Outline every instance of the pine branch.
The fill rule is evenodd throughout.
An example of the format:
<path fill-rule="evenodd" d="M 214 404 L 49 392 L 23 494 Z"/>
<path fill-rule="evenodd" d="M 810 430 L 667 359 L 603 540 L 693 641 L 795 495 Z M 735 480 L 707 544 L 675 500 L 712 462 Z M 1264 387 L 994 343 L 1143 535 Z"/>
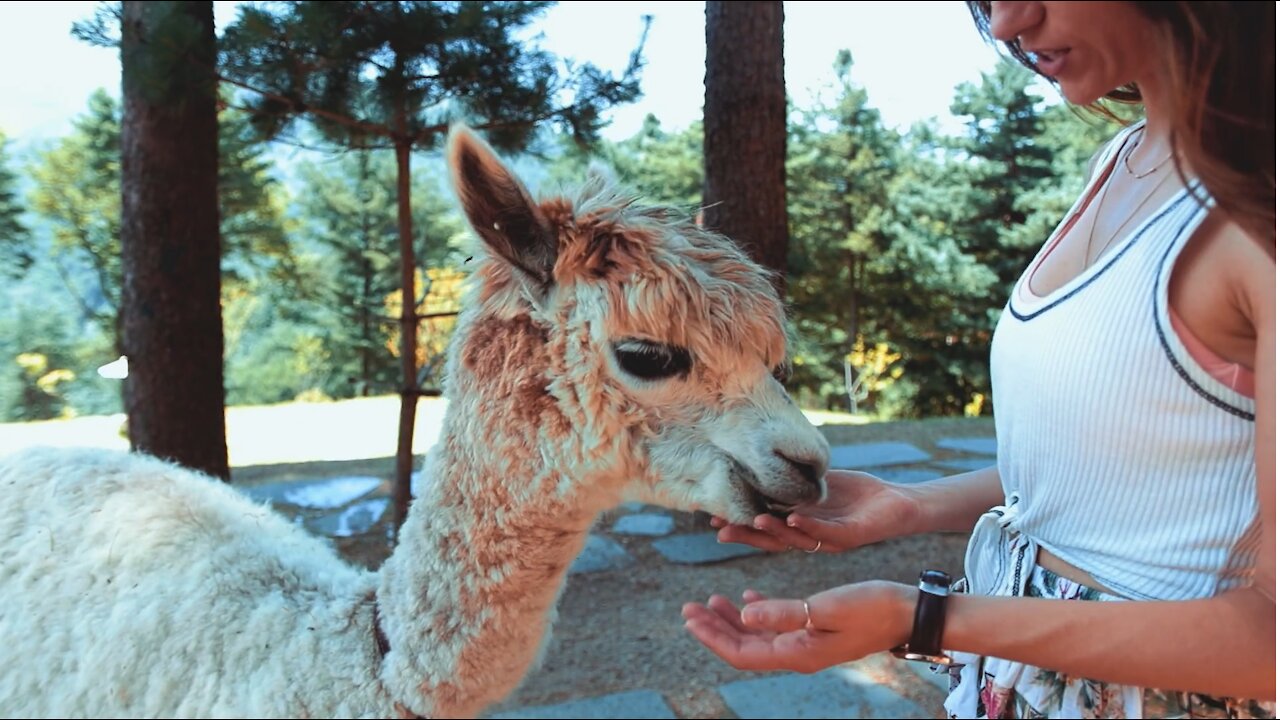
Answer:
<path fill-rule="evenodd" d="M 354 119 L 342 114 L 329 111 L 309 105 L 300 99 L 287 97 L 283 95 L 259 88 L 221 73 L 218 73 L 217 79 L 239 88 L 255 93 L 262 97 L 279 102 L 287 106 L 291 112 L 299 114 L 310 114 L 336 123 L 342 126 L 362 131 L 375 136 L 386 137 L 394 141 L 401 139 L 392 130 L 387 127 Z"/>

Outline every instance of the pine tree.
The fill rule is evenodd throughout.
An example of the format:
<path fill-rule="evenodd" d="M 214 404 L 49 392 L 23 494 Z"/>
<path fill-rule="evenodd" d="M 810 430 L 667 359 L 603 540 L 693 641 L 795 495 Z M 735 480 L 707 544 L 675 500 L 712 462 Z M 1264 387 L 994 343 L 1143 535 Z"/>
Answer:
<path fill-rule="evenodd" d="M 24 209 L 17 196 L 17 179 L 9 168 L 5 148 L 7 138 L 0 132 L 0 263 L 3 267 L 2 273 L 14 277 L 18 277 L 25 273 L 35 260 L 29 248 L 30 233 L 21 218 Z"/>
<path fill-rule="evenodd" d="M 305 165 L 299 171 L 304 184 L 302 208 L 308 221 L 304 231 L 329 257 L 316 302 L 317 313 L 329 329 L 325 339 L 332 371 L 325 390 L 332 396 L 366 395 L 390 391 L 396 388 L 397 356 L 387 350 L 387 339 L 394 334 L 394 319 L 385 313 L 386 300 L 397 288 L 398 229 L 396 219 L 395 168 L 387 155 L 355 150 L 329 166 Z M 435 267 L 445 263 L 462 228 L 438 190 L 438 179 L 419 173 L 413 193 L 414 222 L 420 242 L 416 253 L 424 266 Z"/>
<path fill-rule="evenodd" d="M 913 415 L 935 411 L 960 394 L 954 387 L 956 381 L 983 370 L 964 364 L 965 371 L 957 374 L 955 338 L 974 321 L 965 319 L 976 295 L 984 296 L 991 277 L 946 233 L 938 211 L 955 203 L 953 192 L 940 182 L 938 140 L 921 127 L 903 137 L 883 125 L 879 112 L 869 104 L 866 91 L 855 83 L 852 56 L 846 51 L 837 56 L 834 100 L 797 114 L 791 130 L 789 173 L 793 243 L 791 293 L 798 340 L 792 381 L 811 401 L 845 409 L 856 404 L 859 410 L 885 416 Z M 891 367 L 879 361 L 897 355 Z"/>
<path fill-rule="evenodd" d="M 1035 76 L 1027 69 L 1012 62 L 1000 62 L 993 72 L 983 74 L 981 84 L 965 83 L 959 87 L 951 109 L 954 114 L 965 117 L 968 131 L 960 147 L 975 162 L 964 164 L 965 175 L 956 178 L 957 184 L 969 188 L 964 204 L 969 210 L 967 221 L 959 230 L 966 248 L 979 262 L 995 271 L 1000 282 L 991 289 L 990 301 L 994 307 L 1002 307 L 1013 284 L 1045 240 L 1027 226 L 1029 209 L 1017 201 L 1054 176 L 1051 150 L 1043 140 L 1042 98 L 1029 90 Z"/>
<path fill-rule="evenodd" d="M 105 91 L 100 90 L 90 95 L 87 112 L 74 120 L 72 133 L 41 154 L 30 172 L 35 185 L 31 195 L 31 208 L 51 225 L 54 257 L 66 287 L 80 309 L 82 317 L 101 325 L 119 343 L 117 333 L 122 270 L 120 263 L 120 107 Z"/>

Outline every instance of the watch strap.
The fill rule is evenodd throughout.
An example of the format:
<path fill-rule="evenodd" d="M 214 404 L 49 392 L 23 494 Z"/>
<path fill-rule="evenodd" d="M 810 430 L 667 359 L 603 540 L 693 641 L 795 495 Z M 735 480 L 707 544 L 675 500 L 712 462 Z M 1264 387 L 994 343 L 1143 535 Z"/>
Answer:
<path fill-rule="evenodd" d="M 935 570 L 925 570 L 920 577 L 913 626 L 909 641 L 906 645 L 894 649 L 894 654 L 903 659 L 923 661 L 939 664 L 949 664 L 951 659 L 942 652 L 942 640 L 945 623 L 947 599 L 950 593 L 950 577 L 946 573 Z"/>

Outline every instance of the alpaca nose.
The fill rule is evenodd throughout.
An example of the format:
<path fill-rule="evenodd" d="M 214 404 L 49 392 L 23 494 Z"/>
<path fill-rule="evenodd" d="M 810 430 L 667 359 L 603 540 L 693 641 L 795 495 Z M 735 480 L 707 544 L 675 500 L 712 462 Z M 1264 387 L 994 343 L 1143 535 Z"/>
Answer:
<path fill-rule="evenodd" d="M 776 450 L 774 454 L 785 462 L 796 475 L 817 490 L 821 490 L 820 479 L 821 475 L 825 473 L 824 463 L 815 459 L 802 457 L 793 457 Z"/>

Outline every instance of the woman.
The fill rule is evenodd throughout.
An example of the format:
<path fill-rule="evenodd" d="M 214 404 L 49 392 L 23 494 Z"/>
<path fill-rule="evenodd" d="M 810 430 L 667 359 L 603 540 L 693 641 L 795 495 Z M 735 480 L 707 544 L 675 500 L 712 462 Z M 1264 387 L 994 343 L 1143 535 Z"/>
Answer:
<path fill-rule="evenodd" d="M 1190 716 L 1274 716 L 1275 680 L 1275 3 L 970 2 L 979 30 L 1004 43 L 1014 57 L 1054 82 L 1068 101 L 1086 107 L 1105 97 L 1143 103 L 1145 119 L 1121 131 L 1097 156 L 1086 191 L 1019 280 L 997 326 L 990 360 L 999 456 L 995 467 L 920 485 L 898 487 L 863 473 L 829 472 L 829 496 L 820 506 L 799 508 L 783 521 L 762 515 L 752 527 L 718 525 L 721 539 L 776 550 L 839 551 L 911 533 L 972 530 L 962 589 L 947 600 L 941 642 L 953 660 L 950 717 Z M 891 582 L 862 582 L 799 599 L 766 599 L 748 590 L 742 610 L 721 595 L 683 608 L 687 627 L 697 639 L 738 669 L 812 671 L 907 644 L 914 627 L 917 589 Z"/>

